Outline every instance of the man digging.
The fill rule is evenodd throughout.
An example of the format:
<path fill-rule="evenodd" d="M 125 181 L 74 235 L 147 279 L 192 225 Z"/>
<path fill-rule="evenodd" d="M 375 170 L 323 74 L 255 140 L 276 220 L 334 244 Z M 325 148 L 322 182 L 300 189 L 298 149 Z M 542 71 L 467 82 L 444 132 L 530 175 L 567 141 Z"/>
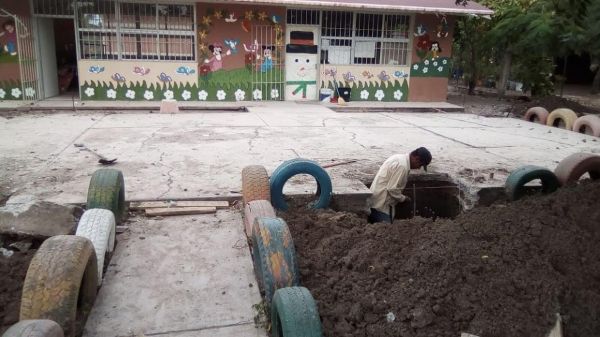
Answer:
<path fill-rule="evenodd" d="M 424 147 L 420 147 L 408 154 L 397 154 L 390 157 L 385 161 L 379 169 L 374 179 L 370 188 L 372 195 L 368 200 L 368 202 L 371 212 L 368 218 L 369 223 L 384 222 L 393 223 L 394 211 L 396 204 L 412 200 L 401 193 L 406 185 L 410 169 L 418 169 L 422 167 L 427 171 L 427 165 L 429 165 L 432 159 L 431 153 Z"/>

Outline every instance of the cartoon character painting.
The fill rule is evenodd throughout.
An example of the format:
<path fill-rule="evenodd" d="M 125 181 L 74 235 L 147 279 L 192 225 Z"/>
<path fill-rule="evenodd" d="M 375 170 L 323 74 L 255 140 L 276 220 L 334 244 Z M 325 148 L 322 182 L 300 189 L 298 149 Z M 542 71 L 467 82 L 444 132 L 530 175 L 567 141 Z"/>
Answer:
<path fill-rule="evenodd" d="M 439 58 L 439 53 L 443 52 L 442 51 L 438 41 L 432 41 L 431 44 L 430 49 L 432 58 Z"/>
<path fill-rule="evenodd" d="M 302 43 L 292 43 L 286 45 L 285 63 L 286 65 L 286 100 L 317 100 L 317 87 L 316 83 L 317 75 L 317 47 L 314 43 L 313 32 L 295 31 L 290 31 L 290 41 L 307 41 Z"/>
<path fill-rule="evenodd" d="M 272 49 L 269 47 L 264 46 L 266 47 L 263 47 L 263 55 L 261 67 L 261 72 L 266 72 L 272 69 L 273 68 Z"/>
<path fill-rule="evenodd" d="M 430 38 L 428 34 L 427 29 L 423 24 L 418 25 L 414 34 L 417 39 L 416 46 L 416 52 L 420 59 L 424 59 L 427 55 L 430 49 L 431 45 Z"/>
<path fill-rule="evenodd" d="M 205 59 L 205 64 L 209 65 L 211 71 L 214 72 L 222 69 L 223 67 L 223 60 L 224 56 L 228 56 L 231 55 L 231 50 L 228 50 L 223 56 L 222 52 L 222 46 L 218 44 L 214 44 L 209 45 L 209 47 L 210 52 L 214 55 L 209 59 Z"/>
<path fill-rule="evenodd" d="M 3 23 L 2 28 L 2 32 L 0 32 L 0 37 L 4 37 L 5 41 L 6 41 L 2 49 L 7 53 L 12 56 L 17 56 L 17 38 L 14 21 L 10 20 L 12 21 L 7 21 Z"/>
<path fill-rule="evenodd" d="M 233 54 L 237 54 L 238 50 L 237 51 L 237 47 L 240 42 L 240 40 L 238 39 L 225 39 L 224 42 L 227 47 L 231 50 Z"/>

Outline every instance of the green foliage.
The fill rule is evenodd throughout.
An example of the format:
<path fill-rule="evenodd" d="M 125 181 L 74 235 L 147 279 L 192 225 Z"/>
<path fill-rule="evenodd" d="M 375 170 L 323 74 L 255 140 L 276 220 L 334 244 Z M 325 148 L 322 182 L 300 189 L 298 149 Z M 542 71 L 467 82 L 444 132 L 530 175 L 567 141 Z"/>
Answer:
<path fill-rule="evenodd" d="M 436 58 L 428 58 L 412 65 L 411 70 L 411 77 L 448 77 L 450 73 L 451 64 L 451 60 L 446 57 L 440 57 Z"/>
<path fill-rule="evenodd" d="M 4 80 L 0 81 L 0 96 L 4 96 L 5 97 L 0 97 L 0 101 L 13 100 L 22 100 L 23 98 L 23 94 L 21 84 L 19 81 L 11 80 Z M 17 98 L 12 95 L 12 90 L 16 88 L 16 89 L 19 89 L 20 94 Z"/>
<path fill-rule="evenodd" d="M 344 81 L 338 81 L 338 88 L 348 87 L 351 88 L 351 101 L 373 101 L 396 102 L 401 101 L 405 103 L 408 99 L 409 86 L 407 80 L 395 80 L 380 83 L 365 81 L 366 82 L 358 81 L 349 83 Z M 337 94 L 333 82 L 327 82 L 327 88 L 332 89 L 337 97 Z M 323 82 L 321 87 L 325 87 L 325 82 Z"/>

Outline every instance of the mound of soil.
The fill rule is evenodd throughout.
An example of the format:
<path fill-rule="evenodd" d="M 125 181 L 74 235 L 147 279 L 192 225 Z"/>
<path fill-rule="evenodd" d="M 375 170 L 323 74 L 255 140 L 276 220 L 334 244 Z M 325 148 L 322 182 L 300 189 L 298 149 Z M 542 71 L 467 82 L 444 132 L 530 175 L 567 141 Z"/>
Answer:
<path fill-rule="evenodd" d="M 14 242 L 19 241 L 19 239 L 9 238 L 0 236 L 0 247 L 11 250 L 14 253 L 9 257 L 0 254 L 0 336 L 13 324 L 19 320 L 19 315 L 22 287 L 27 271 L 29 264 L 37 249 L 30 249 L 22 252 L 17 250 L 13 250 L 8 246 Z M 39 243 L 34 243 L 34 247 L 39 246 Z"/>
<path fill-rule="evenodd" d="M 524 116 L 527 110 L 532 107 L 541 106 L 551 112 L 556 109 L 561 108 L 568 108 L 574 111 L 580 115 L 583 114 L 600 114 L 600 109 L 595 108 L 583 105 L 575 101 L 565 98 L 557 96 L 546 96 L 544 97 L 536 97 L 529 101 L 515 99 L 511 107 L 511 112 L 517 116 Z"/>
<path fill-rule="evenodd" d="M 296 210 L 283 215 L 291 229 L 298 255 L 302 284 L 310 290 L 318 303 L 325 336 L 371 336 L 375 337 L 394 336 L 447 336 L 458 337 L 462 331 L 484 337 L 546 337 L 560 312 L 567 337 L 600 336 L 600 250 L 597 245 L 600 240 L 600 182 L 590 183 L 564 188 L 550 195 L 531 197 L 509 204 L 478 208 L 451 220 L 433 220 L 420 218 L 398 221 L 393 224 L 367 224 L 364 218 L 345 212 Z"/>

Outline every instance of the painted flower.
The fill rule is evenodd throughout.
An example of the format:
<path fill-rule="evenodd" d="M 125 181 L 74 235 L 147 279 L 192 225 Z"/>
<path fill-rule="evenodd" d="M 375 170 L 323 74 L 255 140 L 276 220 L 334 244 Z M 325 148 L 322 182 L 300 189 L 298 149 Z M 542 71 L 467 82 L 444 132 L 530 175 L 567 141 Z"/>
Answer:
<path fill-rule="evenodd" d="M 237 89 L 234 94 L 235 94 L 236 101 L 241 101 L 245 99 L 245 91 L 241 90 L 242 89 Z"/>
<path fill-rule="evenodd" d="M 362 90 L 360 93 L 360 98 L 364 100 L 367 100 L 369 96 L 369 92 L 366 90 Z"/>
<path fill-rule="evenodd" d="M 434 61 L 433 64 L 433 66 L 438 66 L 438 62 L 436 61 Z"/>
<path fill-rule="evenodd" d="M 224 100 L 226 97 L 226 92 L 223 90 L 218 90 L 216 94 L 218 100 Z"/>
<path fill-rule="evenodd" d="M 153 92 L 148 90 L 146 90 L 143 95 L 146 100 L 153 100 L 154 98 Z"/>
<path fill-rule="evenodd" d="M 428 72 L 428 68 L 426 67 L 424 68 L 423 69 L 423 73 L 427 73 Z"/>
<path fill-rule="evenodd" d="M 443 67 L 441 66 L 436 69 L 440 72 L 444 71 L 443 70 Z"/>
<path fill-rule="evenodd" d="M 11 95 L 16 98 L 19 98 L 20 97 L 22 93 L 20 89 L 18 88 L 13 88 L 11 91 Z"/>
<path fill-rule="evenodd" d="M 207 99 L 208 95 L 208 93 L 204 90 L 202 90 L 198 92 L 198 99 L 202 101 L 205 101 Z"/>
<path fill-rule="evenodd" d="M 2 89 L 0 89 L 0 99 L 4 99 L 5 98 L 6 92 Z"/>
<path fill-rule="evenodd" d="M 443 62 L 442 63 L 445 65 L 447 64 L 447 60 L 445 59 L 441 61 Z"/>
<path fill-rule="evenodd" d="M 377 90 L 374 96 L 378 99 L 376 100 L 382 101 L 382 100 L 385 96 L 384 92 L 382 91 L 384 90 Z"/>
<path fill-rule="evenodd" d="M 425 60 L 423 63 L 426 65 L 429 65 L 429 60 Z"/>
<path fill-rule="evenodd" d="M 419 67 L 418 64 L 414 64 L 416 65 L 413 65 L 413 69 L 416 70 L 418 70 Z"/>
<path fill-rule="evenodd" d="M 256 100 L 262 100 L 262 91 L 258 89 L 255 89 L 253 92 L 253 99 Z"/>
<path fill-rule="evenodd" d="M 394 93 L 394 98 L 399 101 L 402 99 L 403 95 L 402 91 L 400 90 L 396 90 Z"/>
<path fill-rule="evenodd" d="M 186 101 L 190 99 L 191 99 L 191 92 L 187 90 L 184 90 L 181 95 L 182 98 Z"/>
<path fill-rule="evenodd" d="M 276 99 L 279 98 L 279 93 L 278 89 L 275 89 L 275 88 L 271 90 L 271 95 L 270 95 L 272 99 Z"/>
<path fill-rule="evenodd" d="M 134 98 L 135 100 L 135 91 L 131 90 L 127 90 L 126 94 L 124 95 L 128 98 L 133 100 Z"/>
<path fill-rule="evenodd" d="M 106 91 L 106 94 L 107 98 L 116 99 L 116 91 L 114 89 L 110 89 Z"/>
<path fill-rule="evenodd" d="M 86 88 L 84 92 L 87 95 L 85 96 L 91 97 L 95 95 L 95 91 L 94 88 L 89 87 L 87 88 Z"/>
<path fill-rule="evenodd" d="M 35 91 L 32 87 L 28 87 L 25 89 L 25 93 L 26 97 L 33 97 L 35 95 Z"/>
<path fill-rule="evenodd" d="M 169 90 L 168 90 L 163 93 L 163 94 L 165 98 L 165 99 L 170 100 L 172 100 L 174 98 L 174 94 L 173 91 Z"/>

